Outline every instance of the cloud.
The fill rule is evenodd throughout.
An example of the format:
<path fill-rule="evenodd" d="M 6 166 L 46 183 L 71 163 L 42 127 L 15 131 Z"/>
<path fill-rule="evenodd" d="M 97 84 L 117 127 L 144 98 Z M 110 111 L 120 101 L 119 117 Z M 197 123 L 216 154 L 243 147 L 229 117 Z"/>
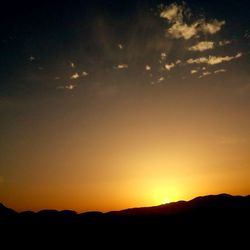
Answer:
<path fill-rule="evenodd" d="M 78 79 L 80 77 L 78 73 L 74 73 L 70 78 L 71 79 Z"/>
<path fill-rule="evenodd" d="M 151 66 L 147 65 L 146 64 L 145 69 L 146 71 L 150 71 L 151 70 Z"/>
<path fill-rule="evenodd" d="M 119 64 L 113 68 L 118 69 L 124 69 L 128 68 L 128 65 L 126 64 Z"/>
<path fill-rule="evenodd" d="M 84 71 L 82 72 L 82 76 L 88 76 L 89 75 L 88 72 Z"/>
<path fill-rule="evenodd" d="M 167 32 L 174 38 L 185 38 L 183 39 L 187 40 L 193 37 L 197 34 L 197 23 L 190 25 L 190 26 L 184 23 L 177 22 L 170 28 L 169 28 Z"/>
<path fill-rule="evenodd" d="M 191 70 L 190 72 L 191 74 L 195 74 L 198 73 L 198 70 Z"/>
<path fill-rule="evenodd" d="M 207 23 L 205 19 L 198 19 L 192 23 L 188 23 L 184 20 L 188 20 L 192 14 L 190 9 L 188 8 L 184 5 L 179 5 L 175 3 L 172 4 L 168 6 L 167 6 L 161 11 L 160 16 L 162 18 L 166 19 L 171 26 L 171 27 L 167 29 L 167 35 L 169 35 L 173 38 L 179 39 L 180 38 L 184 38 L 182 39 L 188 40 L 198 35 L 198 33 L 209 34 L 214 34 L 221 30 L 222 26 L 225 25 L 225 21 L 219 21 L 216 19 L 212 20 L 208 22 Z"/>
<path fill-rule="evenodd" d="M 30 62 L 34 61 L 36 58 L 34 56 L 30 56 L 29 59 Z"/>
<path fill-rule="evenodd" d="M 170 64 L 166 64 L 164 65 L 165 69 L 169 71 L 176 66 L 174 65 L 176 64 L 172 63 Z"/>
<path fill-rule="evenodd" d="M 162 52 L 161 55 L 161 60 L 165 60 L 167 56 L 168 55 L 164 52 Z"/>
<path fill-rule="evenodd" d="M 234 57 L 236 58 L 240 58 L 243 54 L 241 52 L 237 53 L 238 54 Z"/>
<path fill-rule="evenodd" d="M 178 5 L 175 3 L 173 3 L 167 7 L 160 13 L 160 17 L 167 19 L 170 22 L 177 21 L 181 22 L 183 19 L 183 10 L 184 10 L 182 5 Z"/>
<path fill-rule="evenodd" d="M 200 58 L 193 59 L 193 58 L 188 59 L 187 62 L 189 64 L 194 64 L 197 63 L 195 64 L 207 63 L 208 62 L 208 58 L 204 57 L 200 57 Z"/>
<path fill-rule="evenodd" d="M 76 87 L 76 85 L 72 84 L 67 84 L 69 85 L 62 86 L 58 86 L 57 89 L 66 90 L 70 90 L 71 91 L 75 89 Z"/>
<path fill-rule="evenodd" d="M 76 85 L 70 84 L 68 85 L 67 86 L 66 84 L 65 89 L 72 90 L 76 88 Z"/>
<path fill-rule="evenodd" d="M 208 34 L 214 34 L 221 30 L 222 26 L 225 25 L 226 22 L 224 21 L 219 21 L 215 19 L 210 22 L 206 23 L 205 21 L 201 24 L 200 29 L 203 33 Z"/>
<path fill-rule="evenodd" d="M 213 74 L 211 72 L 207 71 L 204 72 L 203 71 L 201 76 L 198 77 L 200 78 Z"/>
<path fill-rule="evenodd" d="M 178 59 L 176 62 L 177 65 L 181 63 L 182 61 Z"/>
<path fill-rule="evenodd" d="M 204 41 L 200 42 L 193 46 L 189 48 L 188 49 L 188 50 L 193 51 L 203 51 L 211 49 L 215 48 L 214 47 L 214 45 L 215 43 L 211 41 Z"/>
<path fill-rule="evenodd" d="M 221 63 L 230 61 L 234 59 L 240 58 L 242 55 L 242 53 L 238 53 L 234 56 L 216 56 L 202 57 L 194 59 L 192 58 L 188 59 L 187 62 L 189 64 L 202 64 L 204 63 L 210 65 L 220 64 Z"/>
<path fill-rule="evenodd" d="M 227 40 L 223 40 L 225 41 L 219 41 L 219 46 L 223 46 L 231 44 L 231 41 Z"/>
<path fill-rule="evenodd" d="M 224 46 L 232 43 L 230 42 L 232 41 L 226 40 L 222 41 L 219 41 L 218 44 L 214 44 L 216 43 L 212 41 L 202 41 L 188 48 L 189 51 L 198 51 L 203 52 L 201 51 L 209 50 L 215 48 L 215 45 L 220 46 Z"/>
<path fill-rule="evenodd" d="M 228 70 L 224 69 L 217 69 L 219 70 L 215 70 L 214 73 L 216 74 L 220 73 L 224 73 Z"/>
<path fill-rule="evenodd" d="M 75 68 L 75 64 L 73 62 L 69 62 L 70 64 L 71 69 L 72 68 Z"/>
<path fill-rule="evenodd" d="M 159 77 L 161 78 L 158 78 L 157 82 L 159 83 L 165 80 L 165 78 L 163 77 Z"/>

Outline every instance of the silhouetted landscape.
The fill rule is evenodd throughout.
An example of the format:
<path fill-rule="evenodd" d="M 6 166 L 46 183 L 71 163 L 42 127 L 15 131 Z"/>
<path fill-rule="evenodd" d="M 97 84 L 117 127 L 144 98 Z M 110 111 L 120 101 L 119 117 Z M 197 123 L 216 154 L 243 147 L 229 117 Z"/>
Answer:
<path fill-rule="evenodd" d="M 20 1 L 1 1 L 0 13 L 0 132 L 0 249 L 70 249 L 138 249 L 180 249 L 249 249 L 250 221 L 250 77 L 249 71 L 250 57 L 250 0 L 222 0 L 218 1 L 202 0 L 52 0 Z"/>
<path fill-rule="evenodd" d="M 250 196 L 233 196 L 227 194 L 211 195 L 202 197 L 198 197 L 189 201 L 182 201 L 151 207 L 134 208 L 118 211 L 113 211 L 105 213 L 99 212 L 92 212 L 78 213 L 68 210 L 61 211 L 53 210 L 42 210 L 38 212 L 26 211 L 19 213 L 1 204 L 0 209 L 0 220 L 1 228 L 5 228 L 4 233 L 14 235 L 25 235 L 42 236 L 44 241 L 47 236 L 57 236 L 64 237 L 81 236 L 87 240 L 90 236 L 98 239 L 102 236 L 123 239 L 127 241 L 131 239 L 144 239 L 144 243 L 148 240 L 157 238 L 161 240 L 166 238 L 171 241 L 173 237 L 195 237 L 201 239 L 200 237 L 206 237 L 211 238 L 210 241 L 216 237 L 220 238 L 225 234 L 228 240 L 231 236 L 235 239 L 238 235 L 244 239 L 244 235 L 247 235 L 249 231 L 250 215 Z"/>

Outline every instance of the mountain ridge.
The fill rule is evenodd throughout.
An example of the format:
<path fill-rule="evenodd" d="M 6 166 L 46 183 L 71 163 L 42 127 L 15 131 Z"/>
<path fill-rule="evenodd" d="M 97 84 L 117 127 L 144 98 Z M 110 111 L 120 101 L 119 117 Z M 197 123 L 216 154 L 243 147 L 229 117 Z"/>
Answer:
<path fill-rule="evenodd" d="M 211 204 L 220 204 L 226 206 L 225 208 L 233 203 L 238 203 L 242 202 L 250 205 L 250 195 L 243 196 L 239 195 L 232 195 L 225 193 L 221 193 L 223 194 L 211 195 L 199 196 L 187 201 L 182 200 L 154 206 L 138 207 L 134 207 L 120 210 L 116 210 L 107 212 L 94 211 L 90 211 L 79 213 L 73 210 L 65 210 L 47 209 L 43 209 L 36 212 L 32 211 L 24 211 L 18 212 L 6 206 L 2 203 L 0 203 L 0 218 L 5 216 L 22 215 L 28 214 L 33 215 L 59 214 L 72 215 L 88 215 L 92 214 L 113 215 L 153 215 L 157 214 L 162 215 L 167 215 L 176 214 L 183 211 L 187 209 L 194 209 L 198 207 L 207 206 L 211 206 Z"/>
<path fill-rule="evenodd" d="M 237 244 L 237 249 L 241 249 L 238 244 L 248 244 L 250 219 L 250 196 L 234 196 L 225 194 L 196 197 L 189 201 L 181 201 L 164 204 L 158 206 L 133 208 L 117 211 L 112 211 L 104 213 L 95 211 L 80 213 L 70 210 L 65 210 L 59 211 L 51 209 L 45 209 L 37 212 L 27 211 L 17 212 L 0 204 L 0 225 L 2 239 L 6 239 L 8 245 L 17 242 L 12 239 L 19 238 L 18 244 L 23 241 L 25 246 L 30 242 L 35 242 L 30 249 L 34 249 L 34 244 L 45 242 L 45 250 L 54 241 L 57 250 L 60 243 L 65 248 L 65 242 L 69 243 L 69 249 L 72 249 L 72 243 L 82 246 L 89 244 L 100 245 L 103 249 L 103 244 L 106 242 L 109 248 L 112 244 L 116 249 L 120 249 L 121 244 L 127 243 L 127 249 L 131 249 L 135 242 L 141 247 L 143 246 L 148 247 L 150 242 L 155 247 L 156 242 L 163 246 L 167 241 L 168 247 L 171 243 L 175 246 L 179 246 L 182 242 L 185 247 L 188 242 L 197 244 L 200 249 L 206 244 L 210 243 L 213 248 L 220 241 L 223 247 L 227 244 L 231 247 L 232 238 Z M 199 241 L 204 242 L 200 245 Z"/>

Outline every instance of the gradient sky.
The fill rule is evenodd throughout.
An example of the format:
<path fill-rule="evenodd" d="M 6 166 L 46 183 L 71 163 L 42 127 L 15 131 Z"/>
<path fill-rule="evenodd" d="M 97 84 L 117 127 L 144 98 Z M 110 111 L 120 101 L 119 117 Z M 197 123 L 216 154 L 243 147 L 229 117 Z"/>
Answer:
<path fill-rule="evenodd" d="M 183 2 L 139 0 L 129 1 L 44 1 L 33 3 L 22 1 L 12 1 L 8 4 L 1 4 L 0 28 L 0 201 L 17 210 L 39 210 L 45 208 L 106 211 L 130 207 L 155 205 L 182 199 L 187 200 L 199 195 L 225 193 L 245 195 L 250 193 L 250 47 L 250 4 L 248 0 L 223 0 L 219 1 L 197 0 Z"/>

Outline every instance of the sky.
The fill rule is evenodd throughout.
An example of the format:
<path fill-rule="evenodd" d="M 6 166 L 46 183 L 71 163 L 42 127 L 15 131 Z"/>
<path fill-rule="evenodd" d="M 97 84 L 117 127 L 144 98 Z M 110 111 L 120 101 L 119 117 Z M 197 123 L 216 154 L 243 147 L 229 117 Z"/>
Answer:
<path fill-rule="evenodd" d="M 204 0 L 170 1 L 137 0 L 131 1 L 45 1 L 11 1 L 1 4 L 0 29 L 0 202 L 19 211 L 49 208 L 60 209 L 73 209 L 79 212 L 93 210 L 106 211 L 134 207 L 156 205 L 179 200 L 188 200 L 200 195 L 227 193 L 241 195 L 250 194 L 250 70 L 250 31 L 249 0 L 230 0 L 212 1 Z"/>

